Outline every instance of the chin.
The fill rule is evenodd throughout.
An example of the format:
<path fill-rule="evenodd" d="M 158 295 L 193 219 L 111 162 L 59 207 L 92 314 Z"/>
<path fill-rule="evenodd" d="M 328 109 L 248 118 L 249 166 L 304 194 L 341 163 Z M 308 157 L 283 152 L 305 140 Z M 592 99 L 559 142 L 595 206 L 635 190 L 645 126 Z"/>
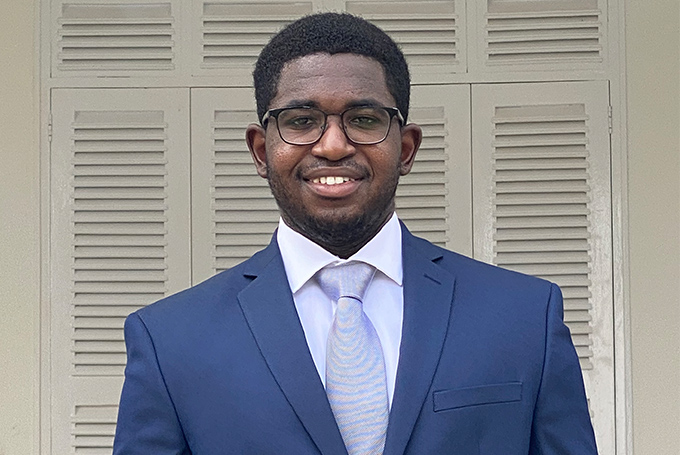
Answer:
<path fill-rule="evenodd" d="M 284 220 L 294 229 L 328 250 L 333 250 L 345 248 L 351 245 L 363 245 L 379 231 L 385 221 L 385 213 L 380 216 L 370 215 L 366 213 L 340 215 L 336 212 L 323 216 L 312 217 L 307 214 L 302 217 L 292 218 L 288 215 L 284 215 Z"/>

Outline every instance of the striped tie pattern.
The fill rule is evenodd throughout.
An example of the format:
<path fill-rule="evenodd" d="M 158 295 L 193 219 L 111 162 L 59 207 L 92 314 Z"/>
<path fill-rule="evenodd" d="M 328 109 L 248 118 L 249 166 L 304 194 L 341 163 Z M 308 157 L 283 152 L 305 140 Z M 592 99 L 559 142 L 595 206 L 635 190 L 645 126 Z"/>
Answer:
<path fill-rule="evenodd" d="M 336 314 L 329 333 L 327 345 L 326 388 L 329 401 L 349 455 L 379 455 L 383 452 L 389 413 L 384 361 L 381 345 L 374 327 L 364 312 L 362 302 L 363 296 L 375 272 L 372 266 L 359 262 L 351 262 L 335 267 L 329 266 L 317 273 L 317 279 L 324 292 L 337 303 Z"/>

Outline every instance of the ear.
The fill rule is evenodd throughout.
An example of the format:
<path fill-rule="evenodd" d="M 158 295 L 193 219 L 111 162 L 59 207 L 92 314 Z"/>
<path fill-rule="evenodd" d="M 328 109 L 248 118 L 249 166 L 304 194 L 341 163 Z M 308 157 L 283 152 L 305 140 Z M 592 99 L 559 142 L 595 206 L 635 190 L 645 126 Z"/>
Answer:
<path fill-rule="evenodd" d="M 252 123 L 246 129 L 246 142 L 249 149 L 258 174 L 263 178 L 267 178 L 267 167 L 266 144 L 266 130 L 258 124 Z"/>
<path fill-rule="evenodd" d="M 405 175 L 409 173 L 412 167 L 418 150 L 422 140 L 422 130 L 417 124 L 408 124 L 401 128 L 401 145 L 400 168 L 400 175 Z"/>

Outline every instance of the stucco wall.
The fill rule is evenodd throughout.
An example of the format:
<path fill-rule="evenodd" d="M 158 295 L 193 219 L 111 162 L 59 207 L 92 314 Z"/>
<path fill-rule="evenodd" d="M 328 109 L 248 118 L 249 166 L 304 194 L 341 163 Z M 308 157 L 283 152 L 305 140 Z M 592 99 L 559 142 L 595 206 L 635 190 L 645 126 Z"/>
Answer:
<path fill-rule="evenodd" d="M 679 2 L 675 0 L 644 1 L 628 0 L 626 4 L 627 87 L 628 101 L 630 284 L 632 337 L 634 428 L 634 448 L 637 455 L 665 454 L 680 455 L 680 162 L 680 118 L 679 109 L 680 87 L 679 68 L 680 22 Z"/>
<path fill-rule="evenodd" d="M 39 190 L 38 105 L 37 101 L 34 32 L 35 19 L 33 2 L 22 0 L 4 0 L 0 22 L 0 125 L 0 455 L 24 455 L 38 452 L 38 370 L 40 273 Z"/>

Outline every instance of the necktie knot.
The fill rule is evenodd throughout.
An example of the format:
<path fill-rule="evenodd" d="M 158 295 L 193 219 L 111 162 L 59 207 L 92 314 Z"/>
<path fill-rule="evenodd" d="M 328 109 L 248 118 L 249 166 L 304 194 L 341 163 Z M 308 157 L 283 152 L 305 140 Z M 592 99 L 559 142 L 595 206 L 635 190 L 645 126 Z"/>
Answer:
<path fill-rule="evenodd" d="M 375 273 L 375 268 L 368 264 L 361 262 L 353 261 L 336 266 L 328 266 L 320 270 L 317 274 L 317 280 L 323 291 L 333 300 L 337 302 L 342 297 L 349 297 L 357 300 L 362 301 L 365 293 Z"/>

